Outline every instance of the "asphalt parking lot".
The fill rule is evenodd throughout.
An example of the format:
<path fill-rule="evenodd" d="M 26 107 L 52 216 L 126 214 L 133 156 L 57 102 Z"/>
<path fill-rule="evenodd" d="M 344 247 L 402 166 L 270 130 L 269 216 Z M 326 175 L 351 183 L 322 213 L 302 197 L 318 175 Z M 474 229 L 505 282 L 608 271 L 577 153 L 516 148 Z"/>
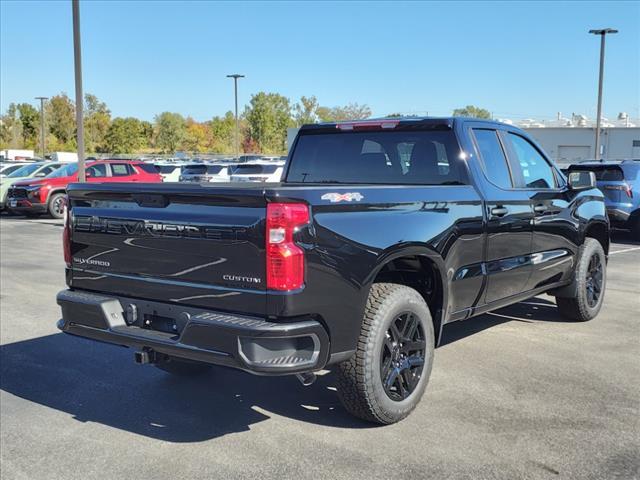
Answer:
<path fill-rule="evenodd" d="M 60 315 L 54 296 L 64 286 L 60 223 L 52 220 L 31 220 L 3 216 L 0 220 L 1 301 L 0 306 L 0 466 L 2 479 L 91 478 L 272 478 L 461 479 L 568 478 L 627 479 L 640 477 L 640 245 L 624 234 L 615 234 L 611 250 L 605 304 L 599 317 L 588 323 L 571 323 L 561 319 L 551 298 L 542 296 L 484 316 L 446 327 L 444 345 L 437 350 L 432 379 L 421 404 L 407 420 L 389 427 L 376 427 L 351 418 L 338 403 L 332 373 L 323 374 L 313 386 L 304 388 L 294 377 L 269 379 L 220 368 L 202 378 L 189 380 L 172 378 L 152 367 L 133 364 L 133 351 L 63 335 L 54 326 Z"/>

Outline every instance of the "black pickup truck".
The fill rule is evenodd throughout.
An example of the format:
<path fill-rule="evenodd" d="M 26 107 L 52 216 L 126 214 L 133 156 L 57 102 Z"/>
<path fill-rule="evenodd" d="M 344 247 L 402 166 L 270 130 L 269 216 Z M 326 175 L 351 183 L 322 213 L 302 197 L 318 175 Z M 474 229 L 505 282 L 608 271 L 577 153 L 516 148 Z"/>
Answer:
<path fill-rule="evenodd" d="M 174 374 L 192 374 L 218 364 L 262 375 L 296 374 L 304 383 L 312 383 L 315 371 L 332 366 L 337 374 L 338 394 L 347 410 L 364 419 L 388 425 L 407 416 L 423 396 L 445 324 L 472 317 L 547 292 L 556 297 L 559 312 L 570 320 L 585 321 L 595 317 L 603 304 L 610 231 L 602 195 L 591 172 L 575 172 L 566 178 L 527 134 L 510 125 L 467 118 L 417 118 L 307 125 L 300 130 L 288 159 L 281 184 L 71 184 L 63 238 L 68 288 L 56 297 L 63 313 L 58 327 L 66 333 L 134 348 L 137 363 L 149 363 Z"/>

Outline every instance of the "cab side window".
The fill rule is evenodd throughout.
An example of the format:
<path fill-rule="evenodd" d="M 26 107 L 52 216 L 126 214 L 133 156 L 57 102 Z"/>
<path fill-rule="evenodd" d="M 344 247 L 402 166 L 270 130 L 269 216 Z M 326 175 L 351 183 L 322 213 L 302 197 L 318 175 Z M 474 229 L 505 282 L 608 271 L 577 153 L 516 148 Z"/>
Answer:
<path fill-rule="evenodd" d="M 482 166 L 487 177 L 494 185 L 506 189 L 513 188 L 510 172 L 507 161 L 496 131 L 487 129 L 473 129 L 473 133 L 478 147 L 482 162 Z"/>
<path fill-rule="evenodd" d="M 533 145 L 526 139 L 516 134 L 510 132 L 505 137 L 510 144 L 515 158 L 515 163 L 519 166 L 524 182 L 526 188 L 556 188 L 556 182 L 552 167 Z"/>
<path fill-rule="evenodd" d="M 131 166 L 126 164 L 111 164 L 112 176 L 116 177 L 121 176 L 128 176 L 133 174 L 133 172 Z"/>
<path fill-rule="evenodd" d="M 106 177 L 107 173 L 105 164 L 96 164 L 87 168 L 87 172 L 90 176 L 95 178 L 100 177 Z"/>

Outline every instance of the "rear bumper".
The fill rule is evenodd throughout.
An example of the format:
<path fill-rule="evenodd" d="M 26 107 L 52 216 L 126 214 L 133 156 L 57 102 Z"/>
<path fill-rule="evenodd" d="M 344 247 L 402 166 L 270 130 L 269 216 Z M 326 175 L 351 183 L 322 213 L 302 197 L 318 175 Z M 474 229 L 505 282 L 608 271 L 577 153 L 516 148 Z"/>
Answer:
<path fill-rule="evenodd" d="M 329 338 L 324 328 L 319 322 L 310 319 L 291 323 L 276 323 L 257 318 L 232 315 L 224 313 L 123 297 L 108 296 L 75 290 L 62 290 L 57 297 L 57 302 L 62 308 L 62 318 L 58 323 L 58 328 L 66 333 L 105 342 L 208 363 L 232 367 L 262 375 L 279 375 L 306 372 L 320 369 L 326 364 L 329 350 Z M 155 324 L 162 325 L 163 331 L 151 329 Z"/>

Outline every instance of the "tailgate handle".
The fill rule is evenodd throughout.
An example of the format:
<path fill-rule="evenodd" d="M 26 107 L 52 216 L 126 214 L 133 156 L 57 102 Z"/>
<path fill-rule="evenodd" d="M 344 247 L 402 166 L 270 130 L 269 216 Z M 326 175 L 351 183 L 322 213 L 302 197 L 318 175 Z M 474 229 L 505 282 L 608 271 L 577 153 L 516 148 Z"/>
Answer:
<path fill-rule="evenodd" d="M 140 207 L 163 208 L 168 207 L 169 201 L 167 197 L 163 195 L 145 194 L 134 194 L 133 199 Z"/>

